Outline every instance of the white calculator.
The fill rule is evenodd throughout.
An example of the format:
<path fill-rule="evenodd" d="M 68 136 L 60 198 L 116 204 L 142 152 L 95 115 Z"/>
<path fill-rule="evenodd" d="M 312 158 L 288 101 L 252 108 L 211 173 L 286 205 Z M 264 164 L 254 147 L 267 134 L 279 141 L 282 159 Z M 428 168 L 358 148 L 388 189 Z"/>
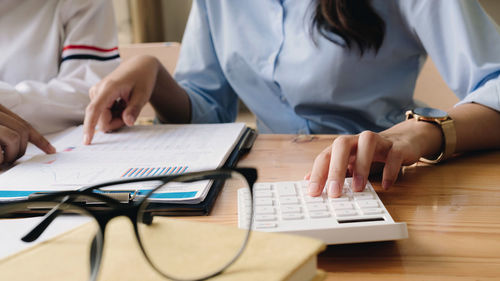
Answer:
<path fill-rule="evenodd" d="M 341 198 L 329 198 L 325 191 L 318 197 L 312 197 L 307 194 L 307 181 L 262 183 L 256 183 L 253 188 L 254 204 L 253 229 L 258 231 L 273 232 L 282 232 L 307 236 L 319 239 L 328 244 L 340 244 L 391 240 L 406 239 L 408 235 L 406 223 L 395 222 L 390 215 L 369 182 L 363 192 L 353 192 L 351 188 L 352 178 L 346 178 Z M 251 204 L 249 189 L 239 189 L 238 194 L 238 219 L 240 228 L 247 225 L 251 215 L 244 212 L 249 208 L 244 208 L 245 204 Z"/>

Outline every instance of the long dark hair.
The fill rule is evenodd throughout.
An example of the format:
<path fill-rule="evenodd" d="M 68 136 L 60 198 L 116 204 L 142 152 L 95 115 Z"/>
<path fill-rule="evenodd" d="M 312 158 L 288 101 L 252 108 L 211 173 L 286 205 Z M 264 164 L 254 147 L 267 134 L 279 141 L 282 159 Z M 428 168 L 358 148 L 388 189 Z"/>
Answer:
<path fill-rule="evenodd" d="M 352 49 L 354 44 L 358 46 L 361 56 L 367 50 L 372 49 L 378 52 L 383 42 L 385 34 L 385 23 L 381 17 L 376 13 L 369 0 L 316 0 L 315 14 L 313 16 L 313 27 L 317 28 L 318 32 L 329 40 L 335 43 L 329 36 L 329 33 L 334 33 L 340 36 L 345 42 L 347 48 Z"/>

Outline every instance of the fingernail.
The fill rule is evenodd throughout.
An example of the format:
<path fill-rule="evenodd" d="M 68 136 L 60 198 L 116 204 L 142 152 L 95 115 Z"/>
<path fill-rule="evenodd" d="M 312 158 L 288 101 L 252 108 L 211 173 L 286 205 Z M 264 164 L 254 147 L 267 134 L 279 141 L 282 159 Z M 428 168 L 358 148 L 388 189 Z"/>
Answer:
<path fill-rule="evenodd" d="M 53 145 L 49 144 L 50 153 L 56 153 L 57 152 L 55 147 Z"/>
<path fill-rule="evenodd" d="M 135 119 L 132 115 L 126 115 L 125 118 L 125 120 L 124 120 L 127 125 L 130 126 L 134 125 Z"/>
<path fill-rule="evenodd" d="M 392 184 L 392 181 L 386 180 L 385 179 L 382 183 L 382 186 L 384 190 L 388 190 Z"/>
<path fill-rule="evenodd" d="M 90 143 L 90 136 L 88 134 L 84 134 L 83 141 L 85 145 L 91 144 Z"/>
<path fill-rule="evenodd" d="M 338 181 L 332 180 L 333 181 L 329 181 L 328 186 L 328 195 L 331 197 L 337 197 L 341 195 L 341 187 Z"/>
<path fill-rule="evenodd" d="M 363 189 L 365 185 L 364 181 L 364 177 L 362 176 L 358 175 L 354 177 L 353 182 L 354 191 L 358 192 L 363 190 Z"/>
<path fill-rule="evenodd" d="M 314 182 L 310 182 L 308 186 L 308 191 L 309 195 L 314 195 L 318 193 L 319 192 L 319 188 L 320 188 L 318 183 Z"/>

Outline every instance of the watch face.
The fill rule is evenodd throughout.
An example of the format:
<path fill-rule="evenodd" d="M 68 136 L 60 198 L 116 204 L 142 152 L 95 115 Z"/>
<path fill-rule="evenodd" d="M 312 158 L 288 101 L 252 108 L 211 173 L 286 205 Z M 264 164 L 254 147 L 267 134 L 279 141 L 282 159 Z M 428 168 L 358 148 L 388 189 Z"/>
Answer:
<path fill-rule="evenodd" d="M 414 113 L 423 117 L 432 118 L 444 118 L 448 116 L 448 114 L 444 111 L 438 109 L 430 108 L 415 108 L 413 111 Z"/>

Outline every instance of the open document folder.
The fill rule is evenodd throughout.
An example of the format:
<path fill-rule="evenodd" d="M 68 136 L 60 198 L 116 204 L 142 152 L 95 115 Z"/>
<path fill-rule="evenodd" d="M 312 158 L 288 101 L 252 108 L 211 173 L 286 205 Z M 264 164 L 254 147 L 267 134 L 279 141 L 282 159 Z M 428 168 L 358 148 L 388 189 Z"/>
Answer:
<path fill-rule="evenodd" d="M 137 126 L 123 129 L 115 133 L 107 134 L 99 132 L 95 135 L 92 145 L 86 146 L 82 144 L 83 129 L 81 126 L 70 129 L 53 144 L 58 152 L 52 155 L 39 155 L 19 164 L 0 175 L 0 200 L 23 198 L 32 194 L 64 190 L 77 189 L 87 185 L 124 178 L 131 178 L 177 174 L 217 168 L 223 165 L 247 129 L 243 123 L 228 123 L 230 124 L 171 125 Z M 158 200 L 162 202 L 170 202 L 196 204 L 203 201 L 209 191 L 211 182 L 199 185 L 179 185 L 170 187 Z M 147 193 L 152 187 L 135 185 L 130 187 L 131 192 Z"/>

